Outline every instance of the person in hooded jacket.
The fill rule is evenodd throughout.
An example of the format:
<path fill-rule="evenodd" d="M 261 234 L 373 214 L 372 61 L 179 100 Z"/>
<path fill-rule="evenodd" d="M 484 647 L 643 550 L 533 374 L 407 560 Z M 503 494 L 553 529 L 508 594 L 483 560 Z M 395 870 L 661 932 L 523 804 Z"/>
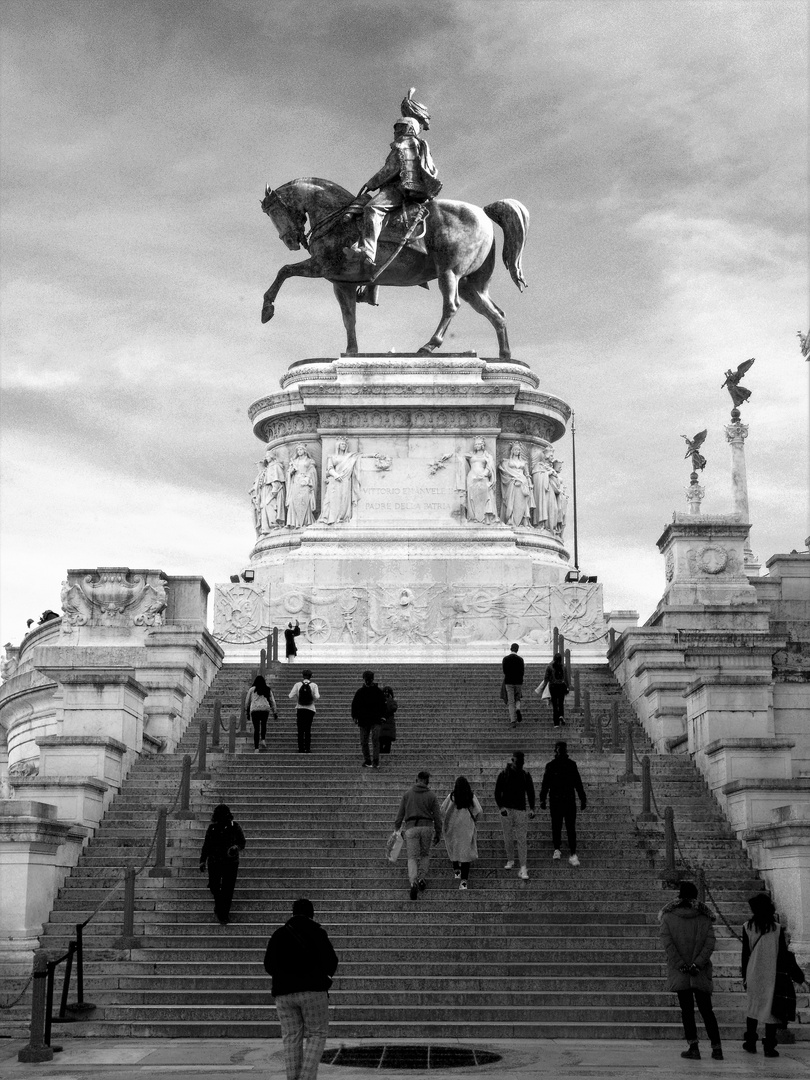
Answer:
<path fill-rule="evenodd" d="M 291 918 L 270 937 L 265 954 L 264 967 L 272 979 L 271 990 L 281 1027 L 286 1070 L 288 1080 L 315 1080 L 327 1037 L 328 1027 L 328 992 L 338 965 L 338 958 L 326 931 L 314 919 L 314 907 L 308 898 L 300 898 L 293 902 Z"/>
<path fill-rule="evenodd" d="M 200 856 L 200 872 L 208 871 L 208 886 L 214 898 L 214 913 L 221 925 L 226 925 L 230 920 L 230 912 L 239 864 L 239 854 L 246 846 L 245 835 L 226 804 L 219 804 L 213 809 L 211 821 L 206 832 Z"/>
<path fill-rule="evenodd" d="M 677 994 L 688 1048 L 680 1057 L 688 1059 L 701 1059 L 694 1011 L 695 1003 L 703 1020 L 712 1050 L 711 1057 L 716 1060 L 723 1060 L 719 1028 L 711 1003 L 712 983 L 712 970 L 711 957 L 715 947 L 714 915 L 706 905 L 698 900 L 698 889 L 692 881 L 680 882 L 678 899 L 665 905 L 659 913 L 660 937 L 667 956 L 667 988 Z"/>
<path fill-rule="evenodd" d="M 586 797 L 583 784 L 576 764 L 568 755 L 566 741 L 556 741 L 555 746 L 555 757 L 546 765 L 540 791 L 540 808 L 545 810 L 547 797 L 550 802 L 550 809 L 553 845 L 553 860 L 557 861 L 561 859 L 562 826 L 565 822 L 568 840 L 570 865 L 577 867 L 580 863 L 577 853 L 576 814 L 576 797 L 579 796 L 581 811 L 586 810 Z"/>

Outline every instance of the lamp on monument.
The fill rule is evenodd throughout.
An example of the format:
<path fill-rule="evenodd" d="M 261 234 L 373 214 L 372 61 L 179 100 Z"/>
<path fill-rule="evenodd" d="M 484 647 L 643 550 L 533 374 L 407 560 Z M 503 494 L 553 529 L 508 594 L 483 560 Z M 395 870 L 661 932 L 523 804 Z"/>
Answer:
<path fill-rule="evenodd" d="M 255 577 L 255 571 L 252 569 L 247 569 L 243 571 L 241 577 L 244 582 L 252 582 Z"/>
<path fill-rule="evenodd" d="M 230 582 L 233 583 L 238 583 L 240 582 L 240 578 L 238 574 L 234 575 L 230 575 Z"/>

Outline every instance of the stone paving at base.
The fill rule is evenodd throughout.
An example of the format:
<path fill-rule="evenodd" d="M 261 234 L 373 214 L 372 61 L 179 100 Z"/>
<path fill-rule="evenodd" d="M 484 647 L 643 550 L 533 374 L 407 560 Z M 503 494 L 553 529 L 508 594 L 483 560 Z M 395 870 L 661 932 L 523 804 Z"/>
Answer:
<path fill-rule="evenodd" d="M 725 1061 L 712 1061 L 707 1043 L 703 1043 L 704 1056 L 701 1061 L 683 1061 L 679 1056 L 686 1043 L 671 1041 L 628 1042 L 624 1041 L 523 1040 L 461 1041 L 455 1045 L 473 1046 L 502 1056 L 498 1062 L 473 1068 L 410 1070 L 322 1065 L 318 1073 L 321 1080 L 393 1080 L 405 1076 L 444 1080 L 465 1076 L 491 1080 L 547 1076 L 556 1080 L 583 1078 L 591 1080 L 681 1080 L 685 1077 L 724 1076 L 731 1080 L 761 1079 L 786 1080 L 810 1077 L 810 1041 L 781 1046 L 778 1060 L 745 1053 L 737 1036 L 724 1044 Z M 62 1038 L 62 1051 L 44 1064 L 21 1064 L 16 1058 L 23 1041 L 7 1040 L 0 1041 L 0 1080 L 40 1076 L 49 1080 L 132 1080 L 150 1076 L 235 1080 L 259 1076 L 267 1080 L 286 1080 L 281 1045 L 278 1040 L 178 1040 L 160 1039 L 122 1040 Z M 362 1040 L 328 1041 L 327 1048 L 364 1045 Z M 400 1040 L 397 1045 L 408 1046 L 409 1040 Z M 450 1040 L 442 1040 L 440 1045 L 452 1045 Z"/>

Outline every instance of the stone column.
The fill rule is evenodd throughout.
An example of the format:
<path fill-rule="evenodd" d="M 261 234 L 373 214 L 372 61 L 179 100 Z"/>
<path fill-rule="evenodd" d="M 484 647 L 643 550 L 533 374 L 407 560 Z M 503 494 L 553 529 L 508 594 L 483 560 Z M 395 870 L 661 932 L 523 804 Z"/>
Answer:
<path fill-rule="evenodd" d="M 700 515 L 701 511 L 701 503 L 705 494 L 705 488 L 698 483 L 698 479 L 697 472 L 693 471 L 690 475 L 690 485 L 686 490 L 686 497 L 689 504 L 689 513 L 693 515 Z"/>
<path fill-rule="evenodd" d="M 725 427 L 726 437 L 732 448 L 732 490 L 733 512 L 740 517 L 741 522 L 750 523 L 750 518 L 747 487 L 747 477 L 744 450 L 744 442 L 748 435 L 749 427 L 738 419 L 733 419 L 732 423 Z M 745 571 L 748 576 L 758 576 L 761 565 L 750 548 L 750 533 L 745 543 Z"/>

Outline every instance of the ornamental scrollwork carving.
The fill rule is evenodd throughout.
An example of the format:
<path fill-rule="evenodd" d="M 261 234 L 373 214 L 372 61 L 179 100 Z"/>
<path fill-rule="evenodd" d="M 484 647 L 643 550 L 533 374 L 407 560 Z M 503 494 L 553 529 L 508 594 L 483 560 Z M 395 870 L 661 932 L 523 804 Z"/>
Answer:
<path fill-rule="evenodd" d="M 68 579 L 62 583 L 61 598 L 64 622 L 70 627 L 85 625 L 116 626 L 161 626 L 168 598 L 164 581 L 156 571 L 133 572 L 126 568 L 100 568 L 94 571 L 69 574 Z"/>

